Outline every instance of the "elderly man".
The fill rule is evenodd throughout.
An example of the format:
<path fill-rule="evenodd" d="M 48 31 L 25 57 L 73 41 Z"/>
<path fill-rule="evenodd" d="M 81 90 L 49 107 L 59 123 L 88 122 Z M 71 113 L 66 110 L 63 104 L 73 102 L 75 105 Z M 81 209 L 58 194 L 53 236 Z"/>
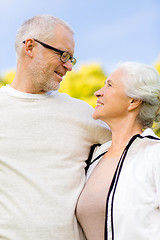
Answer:
<path fill-rule="evenodd" d="M 1 111 L 0 124 L 1 128 L 0 133 L 0 207 L 0 239 L 6 240 L 76 240 L 83 239 L 83 235 L 79 230 L 74 214 L 77 199 L 83 187 L 85 175 L 84 172 L 85 164 L 91 144 L 102 143 L 107 140 L 106 137 L 110 138 L 110 132 L 107 126 L 98 120 L 92 120 L 92 107 L 81 101 L 64 94 L 58 92 L 60 84 L 67 71 L 71 71 L 77 60 L 73 57 L 74 49 L 74 42 L 72 30 L 68 24 L 61 20 L 49 15 L 39 15 L 28 20 L 19 28 L 16 38 L 15 45 L 17 57 L 17 69 L 15 78 L 12 84 L 1 88 L 0 93 L 0 107 Z"/>

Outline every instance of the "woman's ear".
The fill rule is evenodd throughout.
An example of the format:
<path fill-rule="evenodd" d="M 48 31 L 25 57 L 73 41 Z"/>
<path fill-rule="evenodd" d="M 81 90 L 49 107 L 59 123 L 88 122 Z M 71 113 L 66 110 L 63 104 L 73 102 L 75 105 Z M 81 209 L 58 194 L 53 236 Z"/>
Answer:
<path fill-rule="evenodd" d="M 33 57 L 33 49 L 35 45 L 35 43 L 34 39 L 30 38 L 32 39 L 27 39 L 25 42 L 25 52 L 29 57 Z"/>
<path fill-rule="evenodd" d="M 141 106 L 142 100 L 138 99 L 133 99 L 133 97 L 130 101 L 130 103 L 128 109 L 130 111 L 134 110 L 135 109 L 139 108 L 140 104 Z"/>

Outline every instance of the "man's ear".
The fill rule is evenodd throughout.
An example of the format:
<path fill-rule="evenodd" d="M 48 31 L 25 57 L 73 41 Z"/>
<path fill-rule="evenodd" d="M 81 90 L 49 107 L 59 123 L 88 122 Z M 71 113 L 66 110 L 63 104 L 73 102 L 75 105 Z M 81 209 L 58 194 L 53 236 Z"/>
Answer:
<path fill-rule="evenodd" d="M 27 39 L 25 42 L 25 52 L 29 57 L 33 57 L 33 49 L 35 45 L 35 43 L 34 39 L 30 38 L 32 39 Z"/>
<path fill-rule="evenodd" d="M 130 101 L 130 103 L 128 109 L 130 111 L 131 111 L 138 108 L 141 104 L 142 102 L 142 100 L 138 99 L 133 99 L 133 97 Z"/>

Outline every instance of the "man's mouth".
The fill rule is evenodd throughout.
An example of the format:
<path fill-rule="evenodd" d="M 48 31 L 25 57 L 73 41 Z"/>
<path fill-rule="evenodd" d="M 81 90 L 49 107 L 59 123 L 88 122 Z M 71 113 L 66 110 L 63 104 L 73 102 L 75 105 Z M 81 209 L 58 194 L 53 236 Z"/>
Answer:
<path fill-rule="evenodd" d="M 63 77 L 63 74 L 60 73 L 55 71 L 55 73 L 61 77 Z"/>

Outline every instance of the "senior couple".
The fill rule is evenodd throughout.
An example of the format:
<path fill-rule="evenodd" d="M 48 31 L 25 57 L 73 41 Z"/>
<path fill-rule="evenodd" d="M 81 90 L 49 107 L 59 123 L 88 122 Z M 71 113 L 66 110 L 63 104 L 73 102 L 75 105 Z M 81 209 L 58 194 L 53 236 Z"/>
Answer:
<path fill-rule="evenodd" d="M 105 81 L 104 87 L 96 92 L 97 104 L 95 109 L 80 100 L 71 98 L 66 94 L 57 91 L 67 71 L 71 71 L 77 60 L 73 57 L 74 45 L 73 32 L 70 26 L 63 21 L 50 15 L 38 15 L 26 21 L 19 29 L 16 37 L 15 46 L 17 58 L 17 69 L 15 78 L 11 85 L 6 85 L 0 89 L 0 105 L 1 113 L 0 124 L 1 128 L 0 135 L 0 239 L 5 240 L 104 240 L 160 240 L 160 139 L 156 136 L 151 128 L 154 122 L 160 120 L 159 112 L 160 104 L 160 78 L 156 70 L 152 67 L 141 63 L 127 62 L 118 65 Z"/>

